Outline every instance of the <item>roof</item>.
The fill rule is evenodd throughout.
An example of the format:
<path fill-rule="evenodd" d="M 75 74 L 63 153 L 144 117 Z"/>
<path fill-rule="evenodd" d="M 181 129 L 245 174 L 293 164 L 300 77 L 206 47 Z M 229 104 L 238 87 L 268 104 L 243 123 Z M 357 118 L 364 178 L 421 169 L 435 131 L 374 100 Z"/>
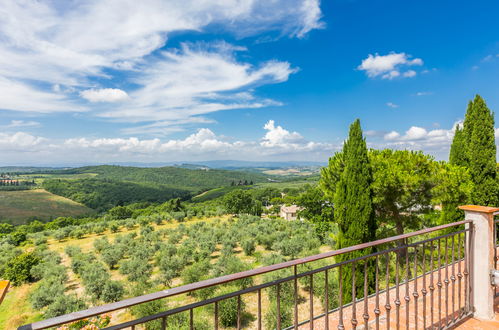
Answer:
<path fill-rule="evenodd" d="M 302 209 L 298 206 L 296 205 L 284 206 L 285 205 L 281 206 L 281 212 L 290 213 L 296 213 Z"/>

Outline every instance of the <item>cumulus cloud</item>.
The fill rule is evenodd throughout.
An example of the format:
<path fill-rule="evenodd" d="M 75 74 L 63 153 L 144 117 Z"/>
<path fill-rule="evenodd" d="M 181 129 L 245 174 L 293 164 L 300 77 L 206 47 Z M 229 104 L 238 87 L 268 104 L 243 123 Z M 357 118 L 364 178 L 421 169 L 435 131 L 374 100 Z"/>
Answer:
<path fill-rule="evenodd" d="M 85 90 L 80 92 L 80 96 L 87 100 L 91 102 L 120 102 L 124 101 L 128 99 L 128 94 L 124 91 L 120 89 L 110 88 L 105 88 L 101 89 L 91 89 Z"/>
<path fill-rule="evenodd" d="M 184 138 L 164 140 L 159 138 L 142 139 L 137 137 L 121 138 L 98 138 L 76 137 L 62 140 L 48 139 L 20 132 L 13 134 L 0 134 L 0 152 L 6 152 L 18 150 L 31 151 L 31 161 L 38 159 L 38 155 L 43 154 L 45 158 L 57 162 L 101 162 L 124 161 L 129 160 L 131 156 L 137 161 L 178 161 L 182 160 L 239 159 L 251 160 L 262 159 L 300 159 L 305 156 L 308 160 L 323 160 L 341 148 L 341 144 L 336 144 L 308 141 L 299 133 L 287 130 L 270 119 L 264 126 L 265 133 L 262 138 L 246 141 L 231 138 L 220 135 L 207 128 L 202 128 Z M 14 153 L 16 158 L 22 155 Z"/>
<path fill-rule="evenodd" d="M 267 132 L 262 140 L 261 145 L 265 147 L 269 147 L 284 146 L 288 144 L 296 144 L 304 142 L 303 137 L 299 133 L 295 132 L 290 132 L 278 125 L 276 127 L 274 120 L 269 120 L 264 126 L 264 128 Z"/>
<path fill-rule="evenodd" d="M 92 102 L 111 102 L 124 99 L 124 94 L 116 90 L 106 91 L 106 79 L 118 77 L 122 79 L 132 72 L 140 81 L 142 69 L 150 75 L 161 62 L 154 56 L 167 42 L 170 34 L 185 31 L 209 32 L 213 25 L 239 38 L 274 32 L 277 36 L 303 37 L 312 30 L 323 27 L 319 0 L 289 0 L 267 1 L 248 0 L 236 1 L 206 1 L 188 0 L 182 1 L 132 0 L 118 1 L 114 0 L 53 2 L 4 0 L 0 2 L 0 11 L 6 19 L 0 19 L 0 94 L 4 97 L 0 101 L 0 109 L 19 111 L 49 112 L 74 110 L 81 111 L 88 109 L 79 105 L 76 97 L 79 91 Z M 258 73 L 263 74 L 267 68 L 273 81 L 283 81 L 287 78 L 285 64 L 281 62 L 269 63 L 267 67 L 261 67 Z M 278 65 L 282 65 L 280 77 L 275 70 Z M 172 78 L 170 90 L 175 88 L 176 81 Z M 96 86 L 97 91 L 87 91 L 90 86 Z M 152 93 L 156 87 L 148 84 Z M 182 80 L 179 88 L 185 87 Z"/>
<path fill-rule="evenodd" d="M 363 60 L 357 68 L 358 70 L 365 71 L 368 77 L 373 78 L 379 77 L 390 80 L 399 77 L 413 77 L 418 73 L 411 69 L 406 69 L 410 66 L 420 66 L 424 64 L 421 58 L 411 58 L 411 56 L 405 53 L 397 53 L 393 52 L 386 55 L 380 55 L 377 53 L 373 55 L 369 54 L 367 58 Z"/>
<path fill-rule="evenodd" d="M 396 104 L 391 102 L 387 102 L 386 105 L 391 108 L 397 108 L 400 106 Z"/>
<path fill-rule="evenodd" d="M 34 136 L 28 133 L 22 132 L 17 132 L 12 134 L 4 133 L 0 133 L 0 149 L 2 152 L 17 151 L 15 152 L 31 151 L 35 147 L 40 146 L 44 142 L 48 140 L 41 137 Z"/>

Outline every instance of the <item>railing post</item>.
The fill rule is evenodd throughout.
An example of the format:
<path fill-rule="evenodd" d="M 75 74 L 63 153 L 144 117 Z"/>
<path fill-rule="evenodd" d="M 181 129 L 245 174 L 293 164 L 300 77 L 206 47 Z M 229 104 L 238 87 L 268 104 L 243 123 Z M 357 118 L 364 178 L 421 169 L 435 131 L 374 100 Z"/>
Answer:
<path fill-rule="evenodd" d="M 466 205 L 458 207 L 465 212 L 465 220 L 472 220 L 472 231 L 471 252 L 470 256 L 472 261 L 471 268 L 471 297 L 474 309 L 474 317 L 480 319 L 489 320 L 494 318 L 494 289 L 491 283 L 490 271 L 494 268 L 494 260 L 495 238 L 493 237 L 494 227 L 494 213 L 499 211 L 499 208 L 470 205 Z"/>

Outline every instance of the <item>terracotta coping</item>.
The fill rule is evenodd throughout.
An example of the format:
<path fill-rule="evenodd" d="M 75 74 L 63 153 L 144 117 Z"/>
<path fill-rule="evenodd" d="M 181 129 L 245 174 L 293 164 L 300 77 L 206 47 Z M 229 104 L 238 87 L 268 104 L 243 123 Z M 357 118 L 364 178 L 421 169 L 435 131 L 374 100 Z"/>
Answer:
<path fill-rule="evenodd" d="M 459 206 L 458 208 L 465 211 L 479 212 L 484 213 L 494 213 L 499 211 L 499 208 L 495 207 L 491 207 L 474 205 L 462 205 L 464 206 Z"/>

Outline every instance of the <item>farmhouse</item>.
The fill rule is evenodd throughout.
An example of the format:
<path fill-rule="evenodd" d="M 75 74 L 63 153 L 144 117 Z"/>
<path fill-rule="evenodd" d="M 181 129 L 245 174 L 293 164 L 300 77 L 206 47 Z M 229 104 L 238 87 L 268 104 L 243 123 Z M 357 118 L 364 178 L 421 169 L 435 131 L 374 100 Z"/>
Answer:
<path fill-rule="evenodd" d="M 287 205 L 282 205 L 280 209 L 280 217 L 281 217 L 286 220 L 297 220 L 298 218 L 297 212 L 301 210 L 301 209 L 299 206 L 295 205 L 285 206 Z"/>

